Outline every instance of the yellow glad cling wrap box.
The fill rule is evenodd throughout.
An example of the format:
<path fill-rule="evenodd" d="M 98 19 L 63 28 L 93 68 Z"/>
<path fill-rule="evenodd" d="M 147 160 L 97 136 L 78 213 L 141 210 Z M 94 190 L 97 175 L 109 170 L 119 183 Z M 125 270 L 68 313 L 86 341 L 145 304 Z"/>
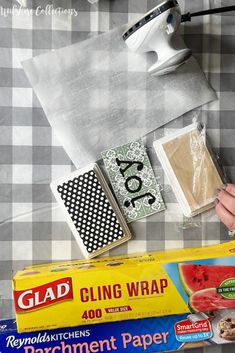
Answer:
<path fill-rule="evenodd" d="M 18 332 L 24 332 L 45 329 L 52 329 L 80 325 L 151 317 L 207 311 L 222 309 L 235 308 L 235 241 L 201 248 L 173 250 L 125 256 L 111 257 L 83 261 L 59 262 L 46 265 L 29 266 L 16 274 L 13 280 L 14 297 Z"/>

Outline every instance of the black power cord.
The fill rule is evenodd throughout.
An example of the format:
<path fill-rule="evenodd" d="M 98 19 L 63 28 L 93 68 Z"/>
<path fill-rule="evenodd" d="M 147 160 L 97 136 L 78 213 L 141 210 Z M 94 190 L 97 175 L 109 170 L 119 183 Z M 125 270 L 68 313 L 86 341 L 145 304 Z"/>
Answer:
<path fill-rule="evenodd" d="M 184 22 L 191 21 L 191 18 L 194 17 L 205 15 L 207 15 L 219 13 L 233 11 L 235 11 L 235 6 L 227 6 L 229 7 L 216 8 L 208 10 L 196 12 L 191 14 L 190 12 L 186 13 L 187 14 L 182 15 L 181 20 L 181 22 Z"/>

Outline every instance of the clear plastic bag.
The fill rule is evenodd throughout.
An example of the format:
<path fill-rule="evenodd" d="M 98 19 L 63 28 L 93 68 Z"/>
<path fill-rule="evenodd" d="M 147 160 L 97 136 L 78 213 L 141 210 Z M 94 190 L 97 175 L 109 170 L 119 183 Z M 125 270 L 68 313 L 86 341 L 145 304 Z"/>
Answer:
<path fill-rule="evenodd" d="M 172 134 L 166 136 L 154 142 L 154 147 L 166 175 L 185 216 L 191 217 L 201 213 L 213 207 L 217 191 L 223 184 L 225 180 L 215 158 L 214 158 L 210 147 L 207 141 L 205 128 L 196 122 Z"/>

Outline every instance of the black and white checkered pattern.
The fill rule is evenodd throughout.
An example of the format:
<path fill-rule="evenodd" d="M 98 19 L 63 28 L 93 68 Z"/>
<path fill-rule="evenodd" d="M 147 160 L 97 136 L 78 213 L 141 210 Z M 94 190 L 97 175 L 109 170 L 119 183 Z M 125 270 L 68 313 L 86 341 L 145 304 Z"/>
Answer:
<path fill-rule="evenodd" d="M 33 6 L 51 3 L 55 8 L 62 5 L 67 8 L 77 8 L 78 17 L 66 15 L 40 16 L 24 14 L 4 16 L 0 14 L 0 200 L 0 293 L 2 300 L 0 318 L 12 317 L 11 272 L 33 263 L 45 262 L 63 259 L 78 258 L 82 255 L 49 189 L 49 183 L 53 180 L 69 173 L 73 168 L 70 160 L 52 132 L 44 113 L 27 80 L 20 63 L 23 60 L 47 51 L 86 39 L 95 34 L 109 30 L 132 20 L 156 5 L 155 0 L 100 0 L 98 4 L 91 5 L 85 0 L 65 0 L 44 1 L 35 0 Z M 228 240 L 227 231 L 220 223 L 213 212 L 206 213 L 193 219 L 194 227 L 186 222 L 178 211 L 178 207 L 169 185 L 163 183 L 164 177 L 152 146 L 152 141 L 166 133 L 191 123 L 193 117 L 197 117 L 206 123 L 213 147 L 219 152 L 227 173 L 231 180 L 235 183 L 235 20 L 235 16 L 231 14 L 198 17 L 181 27 L 186 43 L 192 50 L 218 95 L 219 100 L 193 112 L 189 113 L 146 137 L 149 155 L 154 165 L 154 169 L 160 182 L 164 184 L 164 191 L 163 195 L 167 205 L 167 211 L 156 214 L 146 219 L 136 222 L 131 226 L 137 238 L 109 252 L 112 254 L 168 248 L 198 246 Z M 183 12 L 199 10 L 222 5 L 231 5 L 234 1 L 208 0 L 180 0 Z M 0 7 L 11 8 L 17 2 L 6 0 L 0 0 Z M 224 346 L 222 350 L 226 352 L 229 348 Z"/>

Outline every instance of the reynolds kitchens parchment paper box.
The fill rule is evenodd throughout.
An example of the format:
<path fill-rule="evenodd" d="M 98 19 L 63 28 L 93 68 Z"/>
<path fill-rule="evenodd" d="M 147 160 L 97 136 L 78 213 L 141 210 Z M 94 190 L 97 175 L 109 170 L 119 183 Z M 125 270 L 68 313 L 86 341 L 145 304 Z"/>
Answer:
<path fill-rule="evenodd" d="M 17 272 L 13 280 L 15 306 L 18 331 L 23 332 L 106 322 L 197 312 L 235 308 L 235 241 L 202 248 L 173 250 L 139 255 L 112 257 L 98 259 L 87 261 L 74 261 L 27 267 L 22 271 Z"/>
<path fill-rule="evenodd" d="M 199 318 L 191 321 L 186 314 L 115 322 L 90 325 L 85 325 L 77 327 L 27 333 L 17 333 L 15 322 L 12 320 L 0 321 L 0 349 L 1 353 L 99 353 L 124 353 L 128 352 L 137 353 L 148 353 L 172 351 L 191 348 L 209 346 L 209 345 L 230 343 L 234 341 L 235 337 L 235 331 L 233 327 L 235 320 L 235 310 L 230 309 L 217 312 L 208 318 Z"/>

